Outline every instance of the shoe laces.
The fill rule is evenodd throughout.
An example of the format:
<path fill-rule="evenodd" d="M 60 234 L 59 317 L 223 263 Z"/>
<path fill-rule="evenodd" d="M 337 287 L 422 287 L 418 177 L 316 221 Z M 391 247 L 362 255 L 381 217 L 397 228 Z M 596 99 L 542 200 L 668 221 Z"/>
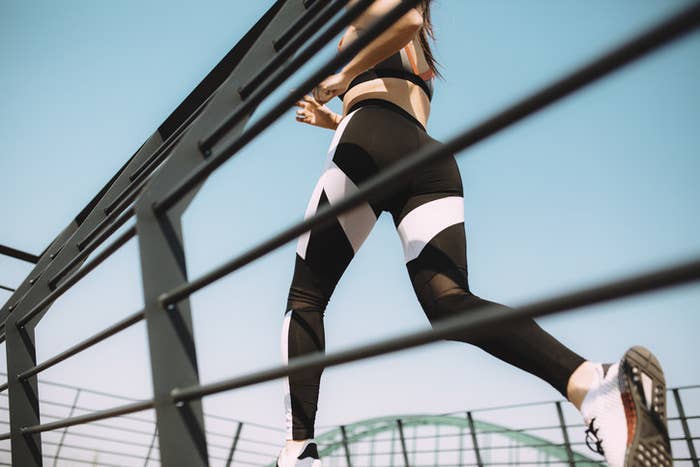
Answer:
<path fill-rule="evenodd" d="M 599 428 L 596 428 L 594 425 L 596 419 L 597 418 L 593 417 L 590 422 L 587 429 L 585 431 L 586 437 L 585 441 L 589 449 L 602 455 L 604 455 L 604 451 L 602 445 L 603 440 L 598 437 Z M 592 446 L 592 443 L 595 443 L 595 447 Z"/>

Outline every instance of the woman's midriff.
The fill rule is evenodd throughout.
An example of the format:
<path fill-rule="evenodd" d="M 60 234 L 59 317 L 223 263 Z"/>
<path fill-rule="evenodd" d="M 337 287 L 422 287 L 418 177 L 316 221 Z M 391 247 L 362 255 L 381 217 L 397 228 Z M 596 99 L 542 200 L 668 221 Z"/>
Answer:
<path fill-rule="evenodd" d="M 343 116 L 347 115 L 347 110 L 357 102 L 367 99 L 382 99 L 393 103 L 399 106 L 417 119 L 426 128 L 430 110 L 430 101 L 428 97 L 420 86 L 405 79 L 396 78 L 382 77 L 361 83 L 353 87 L 345 94 L 343 102 Z"/>

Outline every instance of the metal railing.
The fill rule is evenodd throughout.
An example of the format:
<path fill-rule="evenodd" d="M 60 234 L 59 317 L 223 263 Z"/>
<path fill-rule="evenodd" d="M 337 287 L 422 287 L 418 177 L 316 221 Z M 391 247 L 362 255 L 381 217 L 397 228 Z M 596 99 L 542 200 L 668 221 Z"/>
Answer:
<path fill-rule="evenodd" d="M 542 316 L 694 281 L 700 279 L 700 259 L 523 306 L 507 313 L 488 308 L 436 324 L 433 328 L 341 352 L 309 355 L 279 366 L 205 385 L 199 384 L 189 302 L 189 295 L 254 261 L 317 226 L 322 226 L 369 199 L 387 192 L 393 182 L 437 160 L 456 154 L 648 53 L 694 30 L 700 23 L 700 3 L 696 3 L 614 49 L 444 142 L 415 152 L 363 184 L 355 194 L 286 229 L 197 279 L 189 280 L 185 274 L 180 219 L 199 186 L 213 172 L 276 121 L 311 88 L 362 49 L 418 2 L 405 0 L 364 32 L 358 39 L 319 68 L 306 80 L 245 130 L 245 125 L 257 106 L 366 9 L 373 0 L 360 0 L 316 35 L 315 31 L 335 16 L 348 1 L 278 0 L 138 151 L 93 200 L 39 257 L 24 256 L 37 265 L 0 310 L 10 377 L 0 390 L 9 389 L 10 431 L 0 435 L 0 440 L 10 439 L 13 464 L 27 466 L 42 465 L 42 433 L 155 408 L 160 457 L 168 465 L 205 466 L 210 462 L 201 397 L 291 375 L 312 368 L 324 368 L 435 342 L 460 331 L 487 333 L 526 317 Z M 41 425 L 38 374 L 140 321 L 146 320 L 154 386 L 154 398 L 84 414 L 75 414 Z M 38 365 L 35 356 L 35 327 L 52 303 L 133 237 L 140 244 L 145 307 L 132 315 Z M 90 261 L 83 265 L 87 257 L 134 217 L 137 223 L 125 229 Z M 698 460 L 690 442 L 689 449 L 695 466 Z M 685 422 L 686 435 L 693 441 Z"/>
<path fill-rule="evenodd" d="M 316 439 L 326 467 L 372 465 L 376 467 L 394 465 L 426 466 L 513 465 L 603 465 L 602 457 L 586 448 L 583 424 L 578 413 L 562 401 L 543 401 L 436 414 L 398 415 L 358 421 L 345 425 L 320 427 Z M 42 439 L 45 460 L 57 466 L 60 461 L 98 465 L 159 465 L 156 419 L 152 410 L 140 415 L 127 415 L 104 421 L 52 431 L 47 439 Z M 211 452 L 210 461 L 217 465 L 273 466 L 284 434 L 282 429 L 205 412 L 207 447 Z M 107 402 L 139 402 L 119 395 L 42 380 L 39 384 L 44 392 L 52 395 L 41 400 L 42 417 L 58 421 L 68 415 L 99 412 Z M 697 458 L 693 452 L 693 442 L 700 440 L 687 430 L 688 423 L 700 419 L 700 411 L 685 412 L 685 407 L 700 407 L 700 385 L 668 388 L 669 431 L 675 466 L 690 465 Z M 0 395 L 0 426 L 9 425 L 7 395 Z M 6 456 L 5 441 L 0 443 L 0 465 L 8 465 Z"/>

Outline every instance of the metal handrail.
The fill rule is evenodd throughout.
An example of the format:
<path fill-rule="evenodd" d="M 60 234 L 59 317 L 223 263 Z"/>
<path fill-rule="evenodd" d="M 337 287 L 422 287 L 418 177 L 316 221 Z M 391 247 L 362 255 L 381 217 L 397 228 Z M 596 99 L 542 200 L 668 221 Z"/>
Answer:
<path fill-rule="evenodd" d="M 17 326 L 23 326 L 34 317 L 41 312 L 44 308 L 71 288 L 75 284 L 104 261 L 136 235 L 136 227 L 132 226 L 121 234 L 109 245 L 89 262 L 70 276 L 55 289 L 41 300 L 16 322 Z"/>
<path fill-rule="evenodd" d="M 91 241 L 68 263 L 60 270 L 51 277 L 48 283 L 49 287 L 53 289 L 64 276 L 70 271 L 76 267 L 106 240 L 132 217 L 135 209 L 131 208 L 115 219 L 110 225 Z"/>
<path fill-rule="evenodd" d="M 18 375 L 19 380 L 23 380 L 49 368 L 99 343 L 125 329 L 141 321 L 145 318 L 145 312 L 141 310 L 128 316 L 122 320 L 71 347 L 70 348 L 23 372 Z"/>
<path fill-rule="evenodd" d="M 186 401 L 228 390 L 240 388 L 289 376 L 305 371 L 325 368 L 423 345 L 447 338 L 459 333 L 479 331 L 480 336 L 497 331 L 520 320 L 548 315 L 581 307 L 686 283 L 700 279 L 700 258 L 690 262 L 621 280 L 604 285 L 562 295 L 505 311 L 497 306 L 486 306 L 452 318 L 441 321 L 433 325 L 432 329 L 409 333 L 370 344 L 328 354 L 316 353 L 296 358 L 287 365 L 278 366 L 209 384 L 185 388 L 176 388 L 171 391 L 171 395 L 176 402 Z"/>

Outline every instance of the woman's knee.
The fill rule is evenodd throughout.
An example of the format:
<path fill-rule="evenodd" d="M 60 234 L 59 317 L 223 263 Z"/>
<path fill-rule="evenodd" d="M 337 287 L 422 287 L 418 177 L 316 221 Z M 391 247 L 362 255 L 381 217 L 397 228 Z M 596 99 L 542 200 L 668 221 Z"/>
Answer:
<path fill-rule="evenodd" d="M 476 296 L 466 289 L 452 289 L 448 292 L 437 296 L 432 300 L 432 304 L 428 305 L 425 311 L 431 323 L 433 323 L 467 312 L 477 309 L 482 305 L 483 300 Z"/>

